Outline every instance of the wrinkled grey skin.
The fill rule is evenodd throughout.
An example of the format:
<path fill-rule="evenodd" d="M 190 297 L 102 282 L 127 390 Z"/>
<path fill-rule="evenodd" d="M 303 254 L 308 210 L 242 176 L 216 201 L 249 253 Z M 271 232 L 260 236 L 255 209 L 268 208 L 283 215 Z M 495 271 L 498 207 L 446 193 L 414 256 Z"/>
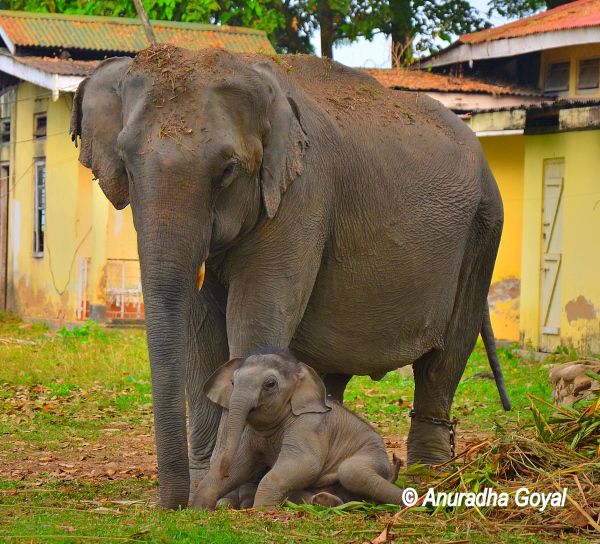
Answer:
<path fill-rule="evenodd" d="M 218 443 L 212 457 L 209 471 L 192 498 L 192 506 L 213 509 L 219 498 L 267 471 L 260 481 L 253 503 L 254 507 L 277 506 L 287 499 L 323 504 L 325 500 L 334 505 L 344 501 L 366 499 L 383 503 L 402 504 L 401 490 L 390 482 L 393 474 L 382 439 L 369 425 L 337 403 L 328 401 L 324 384 L 310 367 L 299 362 L 287 351 L 257 353 L 243 359 L 236 358 L 222 366 L 207 382 L 205 391 L 209 399 L 227 410 L 220 426 Z"/>
<path fill-rule="evenodd" d="M 503 224 L 503 212 L 500 194 L 475 135 L 454 114 L 426 95 L 386 90 L 371 77 L 328 60 L 307 56 L 269 58 L 211 50 L 195 52 L 161 45 L 130 58 L 109 59 L 81 84 L 75 97 L 72 115 L 72 137 L 81 136 L 80 163 L 92 169 L 106 195 L 118 209 L 131 203 L 138 240 L 152 378 L 161 506 L 173 508 L 187 505 L 190 492 L 207 472 L 222 411 L 201 392 L 206 380 L 223 362 L 263 346 L 288 347 L 321 375 L 339 397 L 350 374 L 381 376 L 386 372 L 413 363 L 415 382 L 414 408 L 419 415 L 449 418 L 454 393 L 487 313 L 486 299 Z M 413 418 L 408 441 L 409 462 L 440 463 L 450 458 L 448 428 Z M 206 261 L 206 275 L 201 292 L 197 287 L 197 270 Z M 189 452 L 186 428 L 186 392 L 189 409 Z"/>

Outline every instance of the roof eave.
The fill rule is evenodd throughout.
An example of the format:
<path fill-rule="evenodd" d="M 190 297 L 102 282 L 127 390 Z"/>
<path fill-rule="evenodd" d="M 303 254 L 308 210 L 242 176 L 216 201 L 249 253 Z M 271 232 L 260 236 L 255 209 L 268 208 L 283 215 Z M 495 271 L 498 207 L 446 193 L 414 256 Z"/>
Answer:
<path fill-rule="evenodd" d="M 0 54 L 0 71 L 4 72 L 24 81 L 29 82 L 52 91 L 53 100 L 57 100 L 60 92 L 74 92 L 85 77 L 81 76 L 63 75 L 44 71 L 37 68 L 20 63 L 11 56 L 6 54 Z"/>
<path fill-rule="evenodd" d="M 440 52 L 437 56 L 421 61 L 421 67 L 440 67 L 465 62 L 471 63 L 476 60 L 511 57 L 543 50 L 576 45 L 582 45 L 600 42 L 600 27 L 585 27 L 580 28 L 533 34 L 519 37 L 502 39 L 479 43 L 467 43 L 459 42 L 458 46 L 454 44 Z"/>
<path fill-rule="evenodd" d="M 6 46 L 10 53 L 14 55 L 16 52 L 16 47 L 15 45 L 6 32 L 2 26 L 0 26 L 0 37 Z"/>

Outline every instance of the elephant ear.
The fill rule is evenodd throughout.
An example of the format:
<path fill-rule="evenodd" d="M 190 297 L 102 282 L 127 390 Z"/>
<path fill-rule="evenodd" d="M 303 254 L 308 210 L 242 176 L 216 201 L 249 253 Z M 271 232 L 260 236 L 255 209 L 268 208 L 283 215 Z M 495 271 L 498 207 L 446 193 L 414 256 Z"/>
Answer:
<path fill-rule="evenodd" d="M 204 386 L 204 392 L 208 399 L 224 408 L 229 409 L 229 403 L 233 388 L 232 380 L 234 371 L 238 368 L 243 358 L 238 357 L 230 360 L 214 372 L 207 381 Z"/>
<path fill-rule="evenodd" d="M 310 367 L 303 363 L 299 363 L 298 381 L 290 400 L 293 414 L 297 416 L 306 413 L 324 413 L 330 410 L 331 407 L 327 400 L 326 388 L 323 382 L 316 372 Z"/>
<path fill-rule="evenodd" d="M 261 168 L 261 185 L 263 201 L 269 219 L 273 219 L 278 211 L 283 195 L 292 182 L 302 173 L 303 166 L 302 161 L 308 142 L 307 136 L 302 127 L 299 108 L 293 98 L 283 91 L 273 72 L 271 65 L 267 62 L 262 62 L 254 65 L 254 69 L 260 74 L 262 80 L 268 85 L 269 99 L 267 114 L 268 127 L 263 137 L 263 156 Z"/>
<path fill-rule="evenodd" d="M 81 140 L 79 159 L 80 163 L 91 169 L 101 188 L 116 209 L 121 209 L 129 205 L 129 181 L 123 162 L 118 153 L 117 138 L 123 127 L 123 116 L 120 92 L 120 83 L 132 60 L 128 57 L 107 59 L 100 64 L 93 74 L 81 82 L 74 96 L 70 128 L 72 140 L 77 144 L 77 137 Z"/>

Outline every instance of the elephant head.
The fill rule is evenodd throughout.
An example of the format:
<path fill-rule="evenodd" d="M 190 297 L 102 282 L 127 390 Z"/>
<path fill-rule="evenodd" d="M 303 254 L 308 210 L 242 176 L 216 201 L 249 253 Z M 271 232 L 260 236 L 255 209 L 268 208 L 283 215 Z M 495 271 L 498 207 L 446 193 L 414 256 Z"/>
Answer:
<path fill-rule="evenodd" d="M 228 410 L 226 445 L 221 459 L 220 474 L 222 478 L 227 475 L 230 463 L 238 448 L 246 423 L 259 430 L 263 429 L 274 430 L 289 418 L 308 413 L 325 413 L 331 409 L 327 400 L 325 386 L 314 370 L 305 364 L 297 361 L 288 350 L 274 352 L 260 352 L 244 358 L 236 358 L 231 360 L 216 371 L 205 384 L 205 392 L 208 398 Z"/>
<path fill-rule="evenodd" d="M 74 98 L 71 123 L 72 139 L 81 138 L 80 163 L 91 168 L 108 199 L 118 208 L 131 204 L 138 241 L 152 377 L 161 502 L 166 508 L 187 505 L 189 490 L 189 470 L 186 429 L 185 380 L 186 364 L 198 364 L 190 350 L 189 335 L 194 334 L 190 321 L 191 307 L 198 298 L 197 272 L 212 252 L 228 247 L 262 221 L 273 220 L 284 200 L 285 192 L 301 171 L 307 139 L 301 125 L 299 108 L 277 78 L 275 62 L 237 56 L 222 50 L 188 51 L 170 46 L 158 46 L 140 52 L 135 58 L 107 59 L 80 86 Z"/>

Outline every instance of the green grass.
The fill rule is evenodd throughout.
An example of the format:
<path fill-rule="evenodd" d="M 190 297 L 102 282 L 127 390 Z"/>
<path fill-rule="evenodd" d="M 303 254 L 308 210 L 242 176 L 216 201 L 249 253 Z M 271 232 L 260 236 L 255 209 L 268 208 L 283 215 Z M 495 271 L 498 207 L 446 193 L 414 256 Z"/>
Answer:
<path fill-rule="evenodd" d="M 463 378 L 458 388 L 453 407 L 453 415 L 458 416 L 459 428 L 485 432 L 491 432 L 497 424 L 504 425 L 521 420 L 529 405 L 527 392 L 551 401 L 551 387 L 548 380 L 548 365 L 537 363 L 527 363 L 515 356 L 510 348 L 500 348 L 498 352 L 508 392 L 513 405 L 513 411 L 506 413 L 502 408 L 495 382 L 487 376 L 491 371 L 482 345 L 480 341 L 469 359 Z M 376 425 L 379 431 L 384 434 L 407 434 L 409 425 L 408 414 L 412 405 L 414 384 L 411 372 L 390 372 L 377 383 L 368 377 L 354 377 L 348 386 L 346 400 L 348 407 Z"/>
<path fill-rule="evenodd" d="M 154 486 L 154 482 L 120 482 L 107 485 L 92 485 L 75 481 L 67 484 L 45 484 L 43 489 L 28 488 L 18 484 L 3 482 L 0 486 L 0 541 L 5 542 L 78 542 L 84 539 L 101 542 L 137 541 L 163 543 L 177 542 L 192 543 L 224 543 L 318 542 L 336 544 L 342 542 L 364 542 L 379 535 L 391 517 L 389 512 L 379 513 L 377 508 L 364 508 L 363 512 L 334 513 L 312 507 L 293 507 L 271 512 L 217 510 L 213 513 L 189 510 L 168 513 L 148 506 L 148 488 Z M 488 542 L 492 541 L 486 534 L 474 532 L 466 521 L 447 526 L 443 515 L 432 519 L 431 515 L 423 512 L 410 513 L 392 532 L 401 541 L 432 542 L 453 541 Z M 550 541 L 545 536 L 521 534 L 517 537 L 506 531 L 499 531 L 492 540 L 506 542 L 542 543 Z"/>
<path fill-rule="evenodd" d="M 149 366 L 144 332 L 140 330 L 129 330 L 119 331 L 102 329 L 94 324 L 86 324 L 72 331 L 62 330 L 51 333 L 44 324 L 22 323 L 11 314 L 0 314 L 0 349 L 2 349 L 2 366 L 0 370 L 0 381 L 15 384 L 76 385 L 80 387 L 90 386 L 97 382 L 110 386 L 127 383 L 130 378 L 145 380 L 149 380 Z"/>
<path fill-rule="evenodd" d="M 153 507 L 157 496 L 157 482 L 150 469 L 129 473 L 120 469 L 154 463 L 151 429 L 151 393 L 145 335 L 141 330 L 104 330 L 91 323 L 74 330 L 51 331 L 41 324 L 25 324 L 13 316 L 0 313 L 0 490 L 0 542 L 187 542 L 202 543 L 367 542 L 384 530 L 396 509 L 385 506 L 363 506 L 338 511 L 306 506 L 282 508 L 274 512 L 192 511 L 165 512 Z M 478 345 L 471 357 L 457 394 L 454 412 L 460 420 L 458 433 L 490 436 L 501 427 L 513 428 L 523 419 L 530 419 L 528 393 L 551 400 L 545 365 L 525 363 L 506 349 L 499 350 L 508 389 L 515 409 L 507 415 L 502 411 L 494 382 L 477 376 L 490 370 L 482 347 Z M 588 537 L 547 532 L 521 527 L 522 522 L 496 526 L 486 523 L 472 514 L 415 510 L 406 513 L 390 528 L 395 542 L 515 542 L 538 543 L 556 541 L 586 542 Z M 413 388 L 412 373 L 391 372 L 377 383 L 366 377 L 354 377 L 347 390 L 347 405 L 375 425 L 380 434 L 406 437 L 409 423 L 407 415 L 412 402 Z M 115 459 L 116 469 L 105 471 Z"/>

